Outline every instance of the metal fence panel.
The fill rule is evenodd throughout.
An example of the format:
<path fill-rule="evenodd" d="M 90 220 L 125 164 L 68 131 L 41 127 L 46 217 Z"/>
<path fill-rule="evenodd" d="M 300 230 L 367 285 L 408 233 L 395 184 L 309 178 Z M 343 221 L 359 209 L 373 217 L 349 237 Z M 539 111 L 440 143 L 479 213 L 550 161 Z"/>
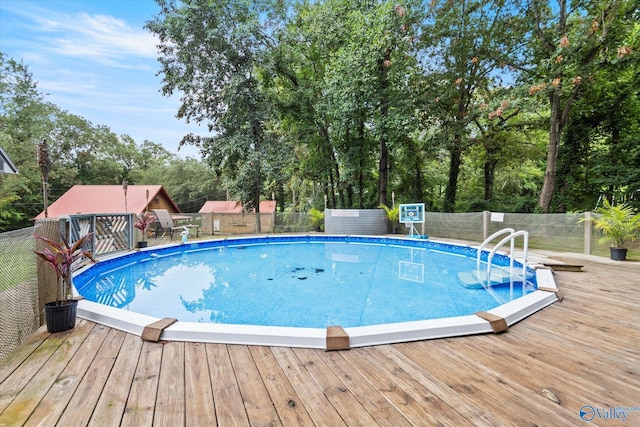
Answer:
<path fill-rule="evenodd" d="M 330 234 L 344 234 L 367 235 L 386 234 L 389 228 L 386 214 L 384 210 L 380 209 L 325 209 L 325 231 Z"/>

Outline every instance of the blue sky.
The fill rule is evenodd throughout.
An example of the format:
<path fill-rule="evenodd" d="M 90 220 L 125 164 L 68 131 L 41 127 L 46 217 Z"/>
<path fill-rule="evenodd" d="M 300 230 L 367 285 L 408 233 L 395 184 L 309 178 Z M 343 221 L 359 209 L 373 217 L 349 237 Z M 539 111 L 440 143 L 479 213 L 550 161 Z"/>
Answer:
<path fill-rule="evenodd" d="M 178 95 L 168 98 L 161 95 L 161 78 L 156 75 L 160 67 L 157 61 L 156 38 L 142 27 L 158 13 L 159 7 L 151 0 L 1 0 L 0 5 L 0 50 L 10 57 L 27 65 L 41 92 L 47 94 L 46 99 L 64 110 L 83 117 L 96 125 L 105 125 L 118 135 L 128 134 L 140 145 L 145 139 L 161 144 L 171 152 L 176 152 L 181 137 L 190 132 L 205 134 L 206 127 L 190 125 L 174 117 L 180 104 Z M 180 157 L 199 157 L 196 147 L 184 146 L 178 153 Z"/>

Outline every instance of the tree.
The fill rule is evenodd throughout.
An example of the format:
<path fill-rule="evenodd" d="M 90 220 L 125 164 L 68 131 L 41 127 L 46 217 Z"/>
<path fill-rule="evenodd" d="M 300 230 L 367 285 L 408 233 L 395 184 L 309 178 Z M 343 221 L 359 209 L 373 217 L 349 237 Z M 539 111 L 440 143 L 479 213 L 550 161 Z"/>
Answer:
<path fill-rule="evenodd" d="M 419 1 L 410 1 L 400 5 L 389 2 L 375 2 L 356 0 L 332 0 L 321 3 L 306 3 L 298 5 L 294 19 L 280 35 L 279 44 L 272 57 L 273 65 L 268 76 L 269 87 L 275 95 L 286 130 L 295 132 L 298 141 L 304 142 L 304 149 L 296 152 L 302 156 L 299 171 L 310 179 L 321 182 L 329 207 L 371 207 L 387 201 L 389 176 L 393 160 L 392 152 L 406 139 L 416 117 L 410 81 L 417 73 L 413 42 L 420 17 Z"/>
<path fill-rule="evenodd" d="M 158 169 L 162 176 L 153 178 L 149 181 L 145 181 L 146 184 L 156 184 L 159 182 L 163 182 L 167 191 L 171 196 L 173 201 L 178 205 L 181 211 L 186 212 L 198 212 L 206 200 L 225 200 L 226 196 L 225 191 L 219 179 L 213 170 L 208 165 L 201 161 L 191 158 L 183 159 L 175 158 L 169 161 L 167 165 L 160 165 Z"/>
<path fill-rule="evenodd" d="M 45 135 L 49 122 L 49 116 L 55 109 L 53 105 L 43 102 L 43 96 L 37 89 L 37 85 L 27 66 L 8 57 L 0 52 L 0 143 L 21 173 L 13 178 L 3 180 L 0 186 L 0 194 L 3 199 L 2 215 L 3 223 L 0 230 L 10 230 L 30 225 L 30 218 L 38 214 L 43 207 L 41 181 L 36 162 L 36 143 Z"/>
<path fill-rule="evenodd" d="M 240 199 L 246 210 L 255 210 L 257 230 L 260 231 L 259 204 L 264 176 L 262 170 L 269 148 L 278 141 L 270 139 L 265 127 L 272 110 L 262 92 L 257 76 L 257 67 L 268 50 L 279 10 L 276 4 L 243 1 L 213 2 L 205 0 L 194 0 L 181 2 L 157 0 L 162 10 L 157 18 L 147 24 L 147 28 L 160 37 L 159 59 L 163 76 L 163 94 L 170 95 L 179 90 L 184 94 L 177 116 L 188 121 L 205 122 L 214 136 L 202 137 L 190 134 L 181 142 L 198 145 L 215 171 L 224 171 L 231 192 Z"/>
<path fill-rule="evenodd" d="M 529 58 L 533 64 L 525 75 L 534 82 L 529 89 L 532 95 L 538 93 L 546 95 L 550 107 L 549 130 L 549 144 L 544 181 L 539 198 L 539 207 L 545 213 L 550 212 L 557 179 L 557 161 L 563 132 L 570 119 L 571 111 L 575 101 L 581 93 L 585 85 L 591 85 L 595 73 L 613 52 L 617 53 L 624 31 L 610 31 L 621 26 L 626 17 L 634 13 L 636 8 L 630 3 L 620 0 L 595 0 L 580 2 L 532 0 L 529 12 L 532 29 Z"/>
<path fill-rule="evenodd" d="M 636 72 L 640 64 L 640 9 L 636 9 L 636 16 L 629 14 L 607 31 L 621 33 L 619 48 L 603 59 L 587 85 L 583 89 L 572 108 L 572 118 L 566 127 L 558 157 L 558 182 L 554 196 L 554 203 L 559 209 L 584 210 L 593 209 L 603 197 L 618 203 L 627 202 L 640 208 L 637 191 L 640 187 L 640 152 L 638 144 L 640 137 L 640 75 Z"/>
<path fill-rule="evenodd" d="M 52 166 L 49 176 L 50 203 L 76 184 L 120 184 L 125 177 L 133 184 L 137 174 L 136 169 L 141 169 L 151 162 L 163 161 L 168 154 L 164 149 L 164 155 L 155 143 L 147 142 L 143 144 L 141 152 L 133 139 L 125 135 L 120 139 L 104 125 L 97 126 L 77 115 L 62 110 L 52 103 L 45 102 L 27 66 L 0 54 L 0 144 L 18 167 L 20 174 L 11 179 L 4 179 L 0 184 L 0 194 L 3 198 L 1 229 L 14 229 L 31 225 L 31 219 L 42 211 L 42 184 L 36 158 L 37 144 L 43 139 L 47 139 Z"/>
<path fill-rule="evenodd" d="M 479 115 L 485 114 L 474 101 L 478 89 L 488 91 L 495 87 L 504 85 L 502 79 L 513 75 L 514 71 L 509 65 L 517 61 L 522 41 L 522 24 L 517 1 L 501 0 L 465 0 L 452 2 L 432 2 L 430 8 L 431 25 L 425 30 L 423 40 L 425 47 L 423 63 L 426 71 L 425 106 L 425 118 L 429 126 L 439 130 L 438 139 L 449 152 L 449 176 L 443 203 L 443 211 L 454 212 L 460 170 L 463 154 L 470 146 L 474 120 Z"/>
<path fill-rule="evenodd" d="M 356 204 L 359 208 L 387 204 L 389 175 L 392 162 L 391 155 L 392 149 L 406 139 L 408 130 L 416 125 L 415 118 L 414 92 L 411 83 L 418 71 L 416 66 L 414 41 L 418 33 L 421 19 L 418 2 L 405 2 L 401 5 L 388 2 L 378 4 L 367 2 L 346 2 L 341 22 L 344 32 L 348 36 L 335 52 L 329 65 L 326 81 L 328 114 L 332 119 L 332 129 L 339 143 L 337 147 L 345 160 L 345 169 L 353 171 L 347 178 L 357 184 L 358 200 Z M 363 198 L 366 187 L 367 174 L 370 170 L 377 173 L 377 199 L 367 202 Z M 368 165 L 372 160 L 377 162 L 377 169 Z"/>
<path fill-rule="evenodd" d="M 338 30 L 342 8 L 337 9 L 325 7 L 321 4 L 299 4 L 294 7 L 295 13 L 289 24 L 277 34 L 277 41 L 269 58 L 269 63 L 261 68 L 261 78 L 267 95 L 276 107 L 279 114 L 278 134 L 290 148 L 291 153 L 295 162 L 289 164 L 290 173 L 299 176 L 302 180 L 292 187 L 292 197 L 295 201 L 294 206 L 300 204 L 299 197 L 296 199 L 294 191 L 304 187 L 304 182 L 311 182 L 314 195 L 312 205 L 319 207 L 323 204 L 318 196 L 324 194 L 329 207 L 346 207 L 344 184 L 341 174 L 339 159 L 330 132 L 332 125 L 325 99 L 326 90 L 324 81 L 329 61 L 346 33 Z M 316 187 L 320 188 L 321 192 L 315 193 Z"/>

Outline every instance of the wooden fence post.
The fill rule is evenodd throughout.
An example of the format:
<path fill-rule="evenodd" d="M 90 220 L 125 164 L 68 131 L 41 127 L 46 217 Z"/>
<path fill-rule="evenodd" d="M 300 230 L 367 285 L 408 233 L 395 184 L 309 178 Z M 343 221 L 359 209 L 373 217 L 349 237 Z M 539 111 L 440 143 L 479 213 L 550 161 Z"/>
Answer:
<path fill-rule="evenodd" d="M 482 241 L 485 241 L 489 235 L 489 225 L 490 211 L 483 211 L 482 214 Z"/>
<path fill-rule="evenodd" d="M 584 254 L 590 255 L 591 253 L 592 226 L 591 222 L 592 216 L 592 212 L 585 212 L 584 225 Z"/>

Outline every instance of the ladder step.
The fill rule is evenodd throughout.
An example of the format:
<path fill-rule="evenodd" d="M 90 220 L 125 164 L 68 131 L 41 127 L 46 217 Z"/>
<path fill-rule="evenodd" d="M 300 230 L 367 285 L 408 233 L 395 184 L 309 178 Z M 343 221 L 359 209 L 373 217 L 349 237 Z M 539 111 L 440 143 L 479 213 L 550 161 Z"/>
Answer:
<path fill-rule="evenodd" d="M 479 289 L 483 288 L 483 284 L 487 284 L 487 278 L 486 271 L 479 271 L 474 270 L 472 271 L 459 272 L 457 276 L 460 284 L 466 288 L 471 289 Z M 494 268 L 491 272 L 491 277 L 490 284 L 493 286 L 504 284 L 510 284 L 511 280 L 511 276 L 510 271 L 498 268 Z M 513 282 L 522 282 L 522 275 L 514 272 L 513 277 Z"/>

